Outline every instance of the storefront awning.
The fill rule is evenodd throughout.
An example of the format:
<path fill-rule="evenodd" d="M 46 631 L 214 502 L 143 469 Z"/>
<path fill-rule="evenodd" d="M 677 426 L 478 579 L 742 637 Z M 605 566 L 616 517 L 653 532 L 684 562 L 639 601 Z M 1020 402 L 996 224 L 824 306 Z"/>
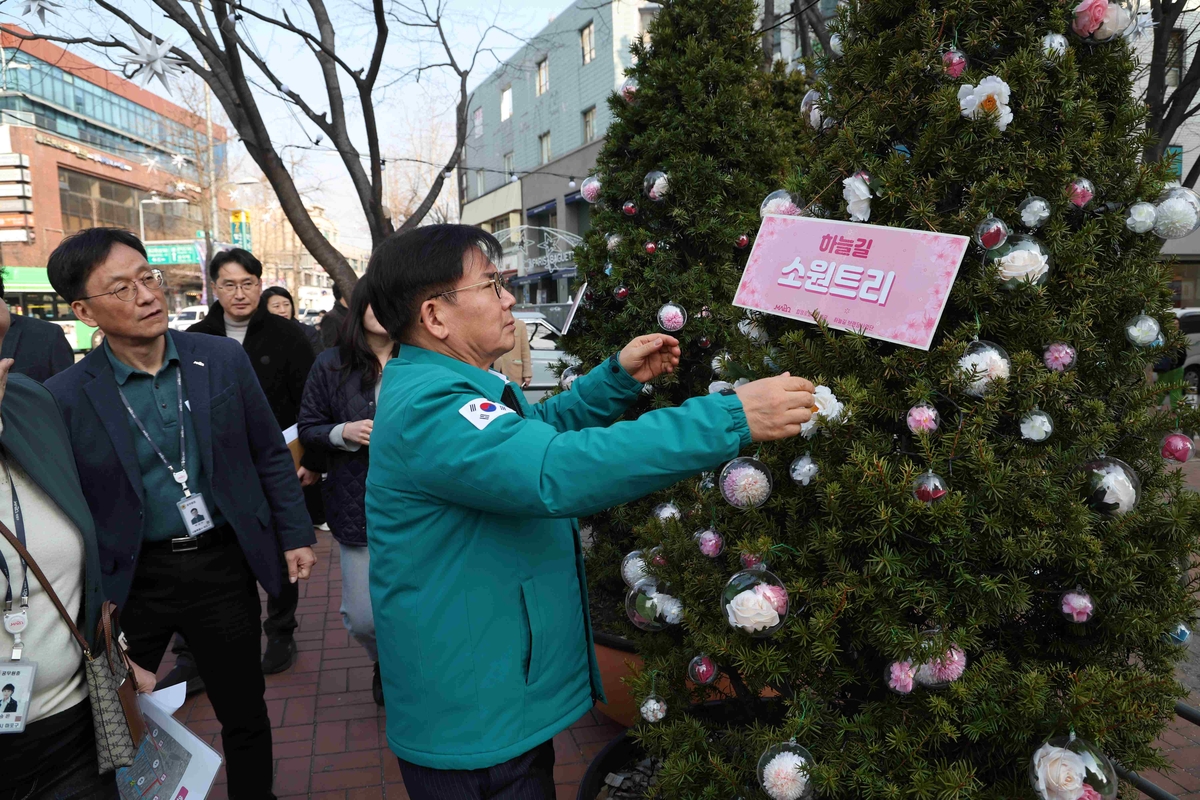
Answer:
<path fill-rule="evenodd" d="M 575 277 L 577 273 L 577 269 L 573 266 L 554 271 L 546 271 L 535 273 L 513 278 L 509 280 L 509 284 L 516 285 L 538 282 L 543 279 L 547 279 L 556 280 L 562 278 L 568 278 Z"/>
<path fill-rule="evenodd" d="M 526 214 L 527 218 L 538 215 L 547 213 L 556 210 L 557 200 L 555 199 L 534 207 L 527 209 Z"/>

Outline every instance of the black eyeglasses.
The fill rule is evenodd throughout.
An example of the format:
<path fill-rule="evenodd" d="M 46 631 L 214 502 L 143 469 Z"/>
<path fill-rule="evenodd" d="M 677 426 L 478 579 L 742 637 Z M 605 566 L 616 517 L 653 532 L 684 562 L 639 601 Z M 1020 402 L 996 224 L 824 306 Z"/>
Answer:
<path fill-rule="evenodd" d="M 111 295 L 124 302 L 132 301 L 137 295 L 137 283 L 141 283 L 147 290 L 153 292 L 163 287 L 165 283 L 164 273 L 157 269 L 153 269 L 145 276 L 130 282 L 124 282 L 115 289 L 111 291 L 78 298 L 80 300 L 86 300 Z"/>
<path fill-rule="evenodd" d="M 433 295 L 428 299 L 433 299 L 465 290 L 484 286 L 489 284 L 493 285 L 494 290 L 498 299 L 503 299 L 503 292 L 508 291 L 509 285 L 506 279 L 498 272 L 492 275 L 488 280 L 462 287 L 460 287 Z"/>

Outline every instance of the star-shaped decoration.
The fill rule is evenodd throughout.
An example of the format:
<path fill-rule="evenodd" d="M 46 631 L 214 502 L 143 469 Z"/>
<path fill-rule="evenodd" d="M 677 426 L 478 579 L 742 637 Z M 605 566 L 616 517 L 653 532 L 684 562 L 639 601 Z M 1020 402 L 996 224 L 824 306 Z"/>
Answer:
<path fill-rule="evenodd" d="M 158 156 L 151 156 L 149 157 L 145 157 L 142 162 L 142 166 L 146 168 L 148 172 L 152 174 L 156 172 L 159 165 L 159 160 Z"/>
<path fill-rule="evenodd" d="M 53 0 L 25 0 L 25 7 L 22 13 L 24 17 L 33 14 L 37 14 L 42 24 L 45 25 L 47 13 L 55 14 L 59 13 L 54 9 L 62 7 L 59 3 L 53 2 Z"/>
<path fill-rule="evenodd" d="M 177 193 L 182 193 L 186 191 L 188 187 L 185 182 L 177 182 L 175 185 L 175 189 Z"/>
<path fill-rule="evenodd" d="M 172 166 L 178 169 L 181 169 L 185 167 L 187 162 L 187 157 L 182 154 L 176 154 L 171 156 L 171 160 Z"/>
<path fill-rule="evenodd" d="M 1143 12 L 1138 14 L 1134 24 L 1123 33 L 1127 39 L 1139 39 L 1146 33 L 1158 24 L 1153 20 L 1151 12 Z"/>
<path fill-rule="evenodd" d="M 167 39 L 157 43 L 153 38 L 146 38 L 134 30 L 134 42 L 137 51 L 132 54 L 118 56 L 127 67 L 134 67 L 127 77 L 131 79 L 141 75 L 143 87 L 147 85 L 156 76 L 170 95 L 171 92 L 169 78 L 181 74 L 184 64 L 177 58 L 170 55 L 172 45 Z M 32 3 L 37 0 L 27 0 Z"/>
<path fill-rule="evenodd" d="M 241 188 L 236 186 L 227 190 L 228 195 L 230 202 L 237 202 L 241 194 Z"/>

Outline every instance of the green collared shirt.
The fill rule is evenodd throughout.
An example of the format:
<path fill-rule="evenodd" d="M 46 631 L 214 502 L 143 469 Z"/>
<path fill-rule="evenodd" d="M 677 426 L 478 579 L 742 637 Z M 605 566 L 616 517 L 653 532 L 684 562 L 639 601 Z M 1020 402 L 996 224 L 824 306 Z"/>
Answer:
<path fill-rule="evenodd" d="M 131 367 L 118 359 L 105 341 L 104 348 L 113 370 L 118 387 L 150 436 L 174 469 L 181 467 L 178 411 L 177 376 L 179 369 L 179 357 L 171 337 L 167 334 L 163 365 L 155 376 Z M 184 496 L 182 487 L 175 481 L 170 470 L 164 465 L 133 419 L 126 415 L 142 477 L 143 509 L 142 537 L 144 541 L 160 541 L 189 535 L 176 505 Z M 225 524 L 225 519 L 217 507 L 211 491 L 209 477 L 205 474 L 189 406 L 184 402 L 183 417 L 189 491 L 203 494 L 215 527 Z M 188 395 L 185 382 L 183 387 L 185 402 Z"/>

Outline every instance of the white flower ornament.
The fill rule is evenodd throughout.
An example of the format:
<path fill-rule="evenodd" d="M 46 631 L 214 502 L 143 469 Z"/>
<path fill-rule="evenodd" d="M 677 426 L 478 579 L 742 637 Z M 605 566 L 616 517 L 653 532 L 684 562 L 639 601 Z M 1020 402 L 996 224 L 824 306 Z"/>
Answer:
<path fill-rule="evenodd" d="M 967 118 L 974 119 L 994 113 L 997 128 L 1002 132 L 1006 130 L 1007 126 L 1013 119 L 1013 114 L 1008 104 L 1010 97 L 1010 88 L 1007 83 L 995 75 L 987 77 L 977 85 L 964 84 L 959 88 L 958 98 L 962 115 Z"/>

